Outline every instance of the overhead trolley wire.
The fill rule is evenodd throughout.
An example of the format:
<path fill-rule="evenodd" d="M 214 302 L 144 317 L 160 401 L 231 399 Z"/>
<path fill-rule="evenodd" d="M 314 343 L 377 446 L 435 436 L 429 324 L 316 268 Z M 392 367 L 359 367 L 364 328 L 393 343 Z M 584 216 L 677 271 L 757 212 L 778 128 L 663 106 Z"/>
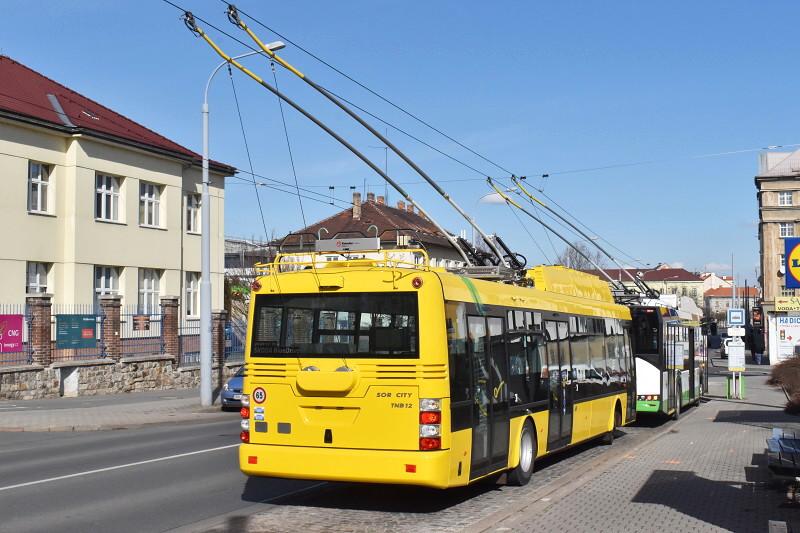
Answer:
<path fill-rule="evenodd" d="M 401 112 L 458 145 L 469 152 L 506 173 L 512 174 L 514 173 L 499 164 L 462 143 L 413 113 L 367 86 L 297 43 L 268 26 L 258 19 L 244 11 L 237 8 L 238 11 L 246 16 L 262 27 L 271 32 L 342 76 Z M 232 4 L 225 0 L 219 0 L 224 4 L 231 6 Z"/>
<path fill-rule="evenodd" d="M 234 81 L 230 65 L 228 65 L 227 68 L 234 98 L 235 105 L 241 130 L 246 155 L 250 169 L 255 194 L 264 231 L 265 238 L 268 238 L 269 234 L 267 229 L 257 184 L 255 178 L 254 170 L 244 125 Z"/>
<path fill-rule="evenodd" d="M 302 199 L 299 194 L 299 185 L 288 130 L 281 99 L 276 94 L 276 98 L 278 105 L 283 126 L 287 148 L 295 184 L 298 194 L 298 200 L 303 223 L 303 227 L 307 227 L 306 219 L 302 202 Z M 270 62 L 275 88 L 280 91 L 276 74 L 276 70 L 273 62 Z"/>

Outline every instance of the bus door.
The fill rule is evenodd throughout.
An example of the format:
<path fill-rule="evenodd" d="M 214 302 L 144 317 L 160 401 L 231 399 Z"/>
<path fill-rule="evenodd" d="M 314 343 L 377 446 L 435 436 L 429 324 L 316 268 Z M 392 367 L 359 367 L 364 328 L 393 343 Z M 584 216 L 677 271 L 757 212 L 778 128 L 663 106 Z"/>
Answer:
<path fill-rule="evenodd" d="M 572 432 L 573 402 L 571 379 L 571 360 L 568 338 L 568 324 L 564 321 L 549 321 L 545 322 L 547 366 L 549 377 L 549 405 L 548 450 L 554 450 L 568 445 L 571 439 Z"/>
<path fill-rule="evenodd" d="M 468 316 L 468 324 L 472 364 L 473 409 L 472 448 L 470 473 L 472 478 L 485 474 L 507 464 L 509 429 L 509 406 L 507 380 L 508 368 L 505 346 L 503 322 L 503 318 Z"/>

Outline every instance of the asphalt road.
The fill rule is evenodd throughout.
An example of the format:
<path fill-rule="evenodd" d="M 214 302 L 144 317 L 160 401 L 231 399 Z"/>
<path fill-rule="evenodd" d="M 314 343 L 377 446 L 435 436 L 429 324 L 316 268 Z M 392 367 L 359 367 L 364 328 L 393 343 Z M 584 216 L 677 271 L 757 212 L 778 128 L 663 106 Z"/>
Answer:
<path fill-rule="evenodd" d="M 237 454 L 239 419 L 236 413 L 231 413 L 230 420 L 206 423 L 155 426 L 142 429 L 77 433 L 0 433 L 0 532 L 48 531 L 69 532 L 113 531 L 118 532 L 163 531 L 192 524 L 247 508 L 254 513 L 258 503 L 310 486 L 315 483 L 274 479 L 261 479 L 249 484 L 238 469 Z"/>

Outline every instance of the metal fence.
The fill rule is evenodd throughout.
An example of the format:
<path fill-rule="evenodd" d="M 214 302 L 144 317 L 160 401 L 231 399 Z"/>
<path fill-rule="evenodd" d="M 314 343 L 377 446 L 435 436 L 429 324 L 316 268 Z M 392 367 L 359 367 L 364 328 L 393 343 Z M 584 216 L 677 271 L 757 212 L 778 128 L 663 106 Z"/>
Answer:
<path fill-rule="evenodd" d="M 247 328 L 247 323 L 244 321 L 232 320 L 225 323 L 225 346 L 224 357 L 225 361 L 235 362 L 244 360 L 244 354 L 245 340 Z"/>
<path fill-rule="evenodd" d="M 120 352 L 122 357 L 136 355 L 147 355 L 164 353 L 163 317 L 160 307 L 153 312 L 142 312 L 138 306 L 122 307 L 120 314 Z"/>
<path fill-rule="evenodd" d="M 101 309 L 96 307 L 92 304 L 73 304 L 71 305 L 53 305 L 51 312 L 51 340 L 52 345 L 51 360 L 55 362 L 101 358 L 105 357 L 103 337 L 103 324 L 105 317 Z"/>
<path fill-rule="evenodd" d="M 180 351 L 179 366 L 198 366 L 200 363 L 200 320 L 184 319 L 179 327 L 179 343 Z"/>
<path fill-rule="evenodd" d="M 32 346 L 29 339 L 29 334 L 31 318 L 25 304 L 0 304 L 0 366 L 23 365 L 32 363 Z"/>

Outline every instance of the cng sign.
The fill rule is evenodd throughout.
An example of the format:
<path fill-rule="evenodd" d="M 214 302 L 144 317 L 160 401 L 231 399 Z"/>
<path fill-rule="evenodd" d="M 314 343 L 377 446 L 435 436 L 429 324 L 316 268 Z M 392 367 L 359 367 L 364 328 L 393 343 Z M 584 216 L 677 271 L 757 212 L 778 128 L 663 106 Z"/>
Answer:
<path fill-rule="evenodd" d="M 785 238 L 785 259 L 786 265 L 785 288 L 800 288 L 800 238 Z"/>

